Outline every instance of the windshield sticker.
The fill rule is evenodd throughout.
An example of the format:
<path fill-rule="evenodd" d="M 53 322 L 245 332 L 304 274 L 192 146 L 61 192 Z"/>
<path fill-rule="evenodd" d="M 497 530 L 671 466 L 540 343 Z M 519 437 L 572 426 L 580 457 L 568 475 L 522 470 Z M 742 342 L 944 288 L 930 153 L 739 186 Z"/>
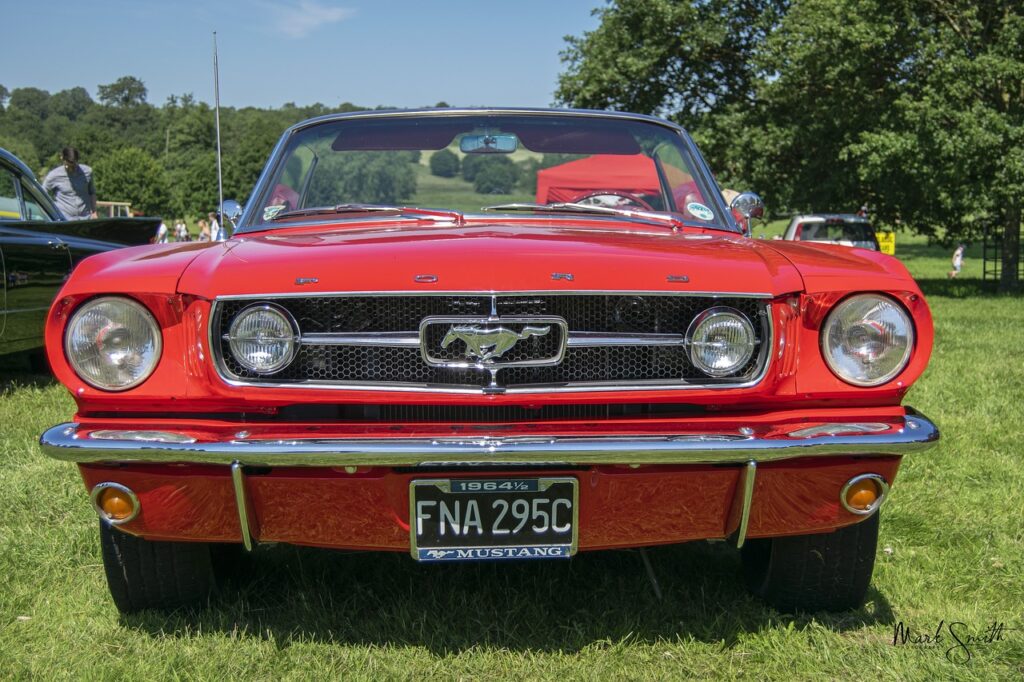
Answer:
<path fill-rule="evenodd" d="M 276 205 L 270 205 L 264 208 L 263 215 L 263 220 L 266 221 L 273 220 L 277 214 L 281 212 L 286 206 L 285 204 L 278 204 Z"/>
<path fill-rule="evenodd" d="M 710 221 L 714 220 L 714 214 L 711 209 L 703 204 L 696 202 L 691 202 L 686 205 L 686 210 L 697 219 L 704 221 Z"/>

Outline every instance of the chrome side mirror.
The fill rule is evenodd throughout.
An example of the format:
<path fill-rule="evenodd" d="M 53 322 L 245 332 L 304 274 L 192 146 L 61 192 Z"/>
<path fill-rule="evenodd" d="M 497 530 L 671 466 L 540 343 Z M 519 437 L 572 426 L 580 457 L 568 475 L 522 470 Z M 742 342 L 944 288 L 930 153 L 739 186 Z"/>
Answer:
<path fill-rule="evenodd" d="M 236 226 L 237 221 L 243 213 L 243 208 L 239 202 L 232 199 L 228 199 L 223 202 L 223 217 L 231 222 L 233 230 Z"/>
<path fill-rule="evenodd" d="M 744 233 L 748 237 L 751 233 L 751 220 L 755 218 L 760 219 L 764 217 L 765 209 L 765 205 L 760 196 L 752 192 L 744 192 L 734 197 L 730 204 L 730 209 L 744 218 L 741 224 Z"/>

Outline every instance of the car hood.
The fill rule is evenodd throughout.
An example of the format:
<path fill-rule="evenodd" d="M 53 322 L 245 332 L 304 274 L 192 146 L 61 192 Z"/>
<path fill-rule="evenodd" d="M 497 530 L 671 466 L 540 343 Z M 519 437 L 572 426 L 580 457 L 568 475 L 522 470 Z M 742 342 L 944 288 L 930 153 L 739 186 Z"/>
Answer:
<path fill-rule="evenodd" d="M 801 277 L 790 261 L 753 240 L 727 234 L 673 233 L 669 228 L 609 229 L 609 223 L 569 225 L 535 223 L 484 223 L 441 227 L 434 224 L 313 229 L 297 228 L 237 237 L 218 248 L 208 249 L 193 261 L 179 281 L 179 292 L 206 297 L 255 294 L 304 294 L 349 291 L 457 292 L 480 291 L 584 291 L 607 290 L 781 294 L 802 289 Z"/>

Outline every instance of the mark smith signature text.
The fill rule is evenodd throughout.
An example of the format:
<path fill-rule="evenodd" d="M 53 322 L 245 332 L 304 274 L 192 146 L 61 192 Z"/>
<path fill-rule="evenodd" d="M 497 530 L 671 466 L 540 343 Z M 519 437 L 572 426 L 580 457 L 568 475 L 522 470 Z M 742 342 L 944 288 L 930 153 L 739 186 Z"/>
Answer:
<path fill-rule="evenodd" d="M 974 648 L 1006 640 L 1006 634 L 1017 629 L 1007 627 L 1004 622 L 994 621 L 983 629 L 972 629 L 965 622 L 955 621 L 948 622 L 942 619 L 935 628 L 924 631 L 915 630 L 900 620 L 894 625 L 892 645 L 908 645 L 944 648 L 946 658 L 952 662 L 966 664 L 972 660 Z"/>

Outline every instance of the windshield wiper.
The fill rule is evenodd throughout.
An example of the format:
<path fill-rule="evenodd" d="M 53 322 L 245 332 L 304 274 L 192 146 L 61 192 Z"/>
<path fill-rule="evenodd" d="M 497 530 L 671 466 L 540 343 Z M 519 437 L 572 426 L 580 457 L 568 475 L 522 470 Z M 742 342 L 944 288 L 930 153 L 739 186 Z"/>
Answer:
<path fill-rule="evenodd" d="M 668 225 L 675 229 L 685 226 L 683 221 L 673 216 L 661 213 L 641 210 L 635 210 L 588 204 L 566 203 L 539 204 L 535 203 L 512 203 L 483 207 L 483 211 L 525 211 L 545 213 L 591 214 L 604 215 L 611 215 L 655 222 Z"/>
<path fill-rule="evenodd" d="M 399 216 L 404 210 L 398 207 L 370 204 L 341 204 L 333 206 L 310 207 L 279 212 L 269 220 L 275 221 L 286 218 L 319 215 L 353 213 L 386 213 Z"/>
<path fill-rule="evenodd" d="M 388 215 L 414 215 L 437 220 L 444 219 L 450 219 L 461 224 L 463 220 L 463 214 L 458 211 L 443 209 L 425 209 L 403 206 L 391 206 L 375 204 L 340 204 L 335 206 L 313 207 L 283 211 L 270 218 L 271 222 L 285 218 L 319 215 L 358 213 L 370 213 Z"/>

